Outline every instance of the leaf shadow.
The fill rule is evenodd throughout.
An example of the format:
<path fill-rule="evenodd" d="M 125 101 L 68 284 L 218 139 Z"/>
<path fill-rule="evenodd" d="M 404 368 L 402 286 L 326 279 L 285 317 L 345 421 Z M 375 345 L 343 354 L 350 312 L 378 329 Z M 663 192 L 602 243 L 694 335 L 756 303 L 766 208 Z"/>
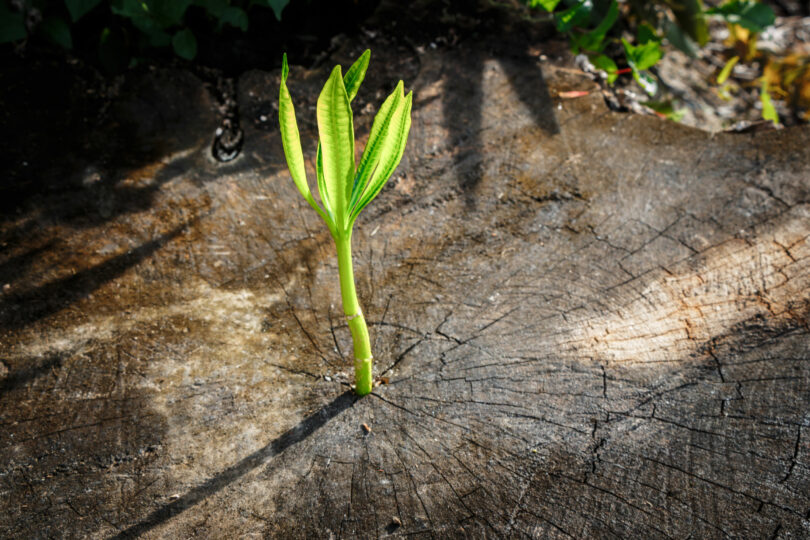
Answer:
<path fill-rule="evenodd" d="M 449 133 L 449 144 L 455 153 L 453 163 L 468 211 L 476 209 L 476 191 L 484 176 L 482 156 L 486 153 L 485 128 L 483 124 L 485 95 L 484 82 L 488 58 L 494 58 L 503 70 L 510 85 L 522 104 L 529 110 L 535 124 L 547 134 L 553 136 L 560 132 L 553 105 L 542 71 L 536 60 L 523 49 L 508 50 L 498 56 L 492 56 L 473 46 L 463 52 L 445 73 L 445 91 L 442 97 L 442 107 L 445 126 Z"/>

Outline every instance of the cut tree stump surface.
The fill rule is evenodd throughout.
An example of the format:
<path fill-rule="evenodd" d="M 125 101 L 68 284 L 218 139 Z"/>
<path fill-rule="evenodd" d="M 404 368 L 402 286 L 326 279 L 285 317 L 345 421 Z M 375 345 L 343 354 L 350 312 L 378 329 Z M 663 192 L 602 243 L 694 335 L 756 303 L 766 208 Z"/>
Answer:
<path fill-rule="evenodd" d="M 374 50 L 368 78 L 354 104 L 359 148 L 366 140 L 375 109 L 400 77 L 416 96 L 407 154 L 390 184 L 363 214 L 354 233 L 355 272 L 375 351 L 376 374 L 389 380 L 359 401 L 351 395 L 351 341 L 340 307 L 334 247 L 326 228 L 299 195 L 285 167 L 275 113 L 280 72 L 249 71 L 238 79 L 238 104 L 246 141 L 239 159 L 223 165 L 210 159 L 210 144 L 219 119 L 212 95 L 195 75 L 158 69 L 128 76 L 91 141 L 94 151 L 60 155 L 14 180 L 57 187 L 29 190 L 2 219 L 0 333 L 0 536 L 20 538 L 187 538 L 191 537 L 364 538 L 393 535 L 421 538 L 798 538 L 810 533 L 810 130 L 712 135 L 659 119 L 610 112 L 591 79 L 484 38 L 433 48 L 379 43 L 367 37 L 347 41 L 315 70 L 292 66 L 289 80 L 314 187 L 315 99 L 333 63 L 348 63 L 368 45 Z M 574 99 L 560 98 L 573 89 L 590 93 Z"/>

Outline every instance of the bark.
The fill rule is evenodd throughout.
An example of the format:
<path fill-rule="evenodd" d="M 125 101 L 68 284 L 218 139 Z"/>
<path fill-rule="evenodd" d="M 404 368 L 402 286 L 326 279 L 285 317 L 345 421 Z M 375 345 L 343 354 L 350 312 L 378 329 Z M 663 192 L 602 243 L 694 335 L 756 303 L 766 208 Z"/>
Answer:
<path fill-rule="evenodd" d="M 100 153 L 54 157 L 29 180 L 38 185 L 64 177 L 57 190 L 18 190 L 16 210 L 2 217 L 0 265 L 3 378 L 0 389 L 0 536 L 23 538 L 340 537 L 723 538 L 784 538 L 810 535 L 810 187 L 810 130 L 712 135 L 659 119 L 607 111 L 596 84 L 579 72 L 539 62 L 500 34 L 432 48 L 359 38 L 347 41 L 317 70 L 292 66 L 289 84 L 297 108 L 311 182 L 314 187 L 315 100 L 329 68 L 372 46 L 370 74 L 354 104 L 359 147 L 365 142 L 374 112 L 392 81 L 403 78 L 416 97 L 407 154 L 387 189 L 362 214 L 354 233 L 355 278 L 371 335 L 376 373 L 387 381 L 359 401 L 351 393 L 351 337 L 341 309 L 336 258 L 328 230 L 298 194 L 286 170 L 272 105 L 277 97 L 279 72 L 248 72 L 237 81 L 245 140 L 242 156 L 224 165 L 209 158 L 217 114 L 201 82 L 191 75 L 130 77 L 94 139 Z M 136 141 L 125 153 L 105 149 L 134 125 Z M 589 91 L 586 97 L 561 99 L 560 91 Z"/>

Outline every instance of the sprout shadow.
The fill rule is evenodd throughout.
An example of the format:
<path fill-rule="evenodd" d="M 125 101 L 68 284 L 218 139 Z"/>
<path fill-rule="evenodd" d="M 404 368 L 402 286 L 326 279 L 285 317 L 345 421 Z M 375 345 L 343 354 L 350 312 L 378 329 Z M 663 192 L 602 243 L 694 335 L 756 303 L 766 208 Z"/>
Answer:
<path fill-rule="evenodd" d="M 325 406 L 303 420 L 298 424 L 263 447 L 174 501 L 157 509 L 140 522 L 133 525 L 116 535 L 114 539 L 134 538 L 143 534 L 226 487 L 246 474 L 265 464 L 268 460 L 306 439 L 322 427 L 330 420 L 349 408 L 359 399 L 349 390 L 338 396 Z"/>

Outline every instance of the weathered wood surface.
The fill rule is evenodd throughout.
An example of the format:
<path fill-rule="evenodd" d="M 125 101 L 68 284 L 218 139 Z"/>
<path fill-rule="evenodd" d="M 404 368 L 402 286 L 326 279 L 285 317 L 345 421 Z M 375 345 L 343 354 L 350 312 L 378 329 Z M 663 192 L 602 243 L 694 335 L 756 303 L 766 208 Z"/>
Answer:
<path fill-rule="evenodd" d="M 325 228 L 300 198 L 285 168 L 274 115 L 279 73 L 248 72 L 237 82 L 245 145 L 239 160 L 223 165 L 209 159 L 217 109 L 199 79 L 159 72 L 128 78 L 104 125 L 91 139 L 100 150 L 59 157 L 15 181 L 57 185 L 52 191 L 30 190 L 2 220 L 2 378 L 0 389 L 0 536 L 20 538 L 356 537 L 707 538 L 800 538 L 810 534 L 810 130 L 712 136 L 653 118 L 609 112 L 589 79 L 480 37 L 451 46 L 416 48 L 359 40 L 341 46 L 333 61 L 346 62 L 369 44 L 374 50 L 370 74 L 355 103 L 357 132 L 365 138 L 377 104 L 400 76 L 416 93 L 411 141 L 397 177 L 364 214 L 355 234 L 356 273 L 376 352 L 377 373 L 391 380 L 358 402 L 347 391 L 350 339 L 340 311 L 333 247 Z M 290 81 L 308 156 L 314 155 L 314 101 L 332 60 L 315 71 L 293 68 Z M 559 99 L 564 90 L 594 90 L 583 99 Z"/>

